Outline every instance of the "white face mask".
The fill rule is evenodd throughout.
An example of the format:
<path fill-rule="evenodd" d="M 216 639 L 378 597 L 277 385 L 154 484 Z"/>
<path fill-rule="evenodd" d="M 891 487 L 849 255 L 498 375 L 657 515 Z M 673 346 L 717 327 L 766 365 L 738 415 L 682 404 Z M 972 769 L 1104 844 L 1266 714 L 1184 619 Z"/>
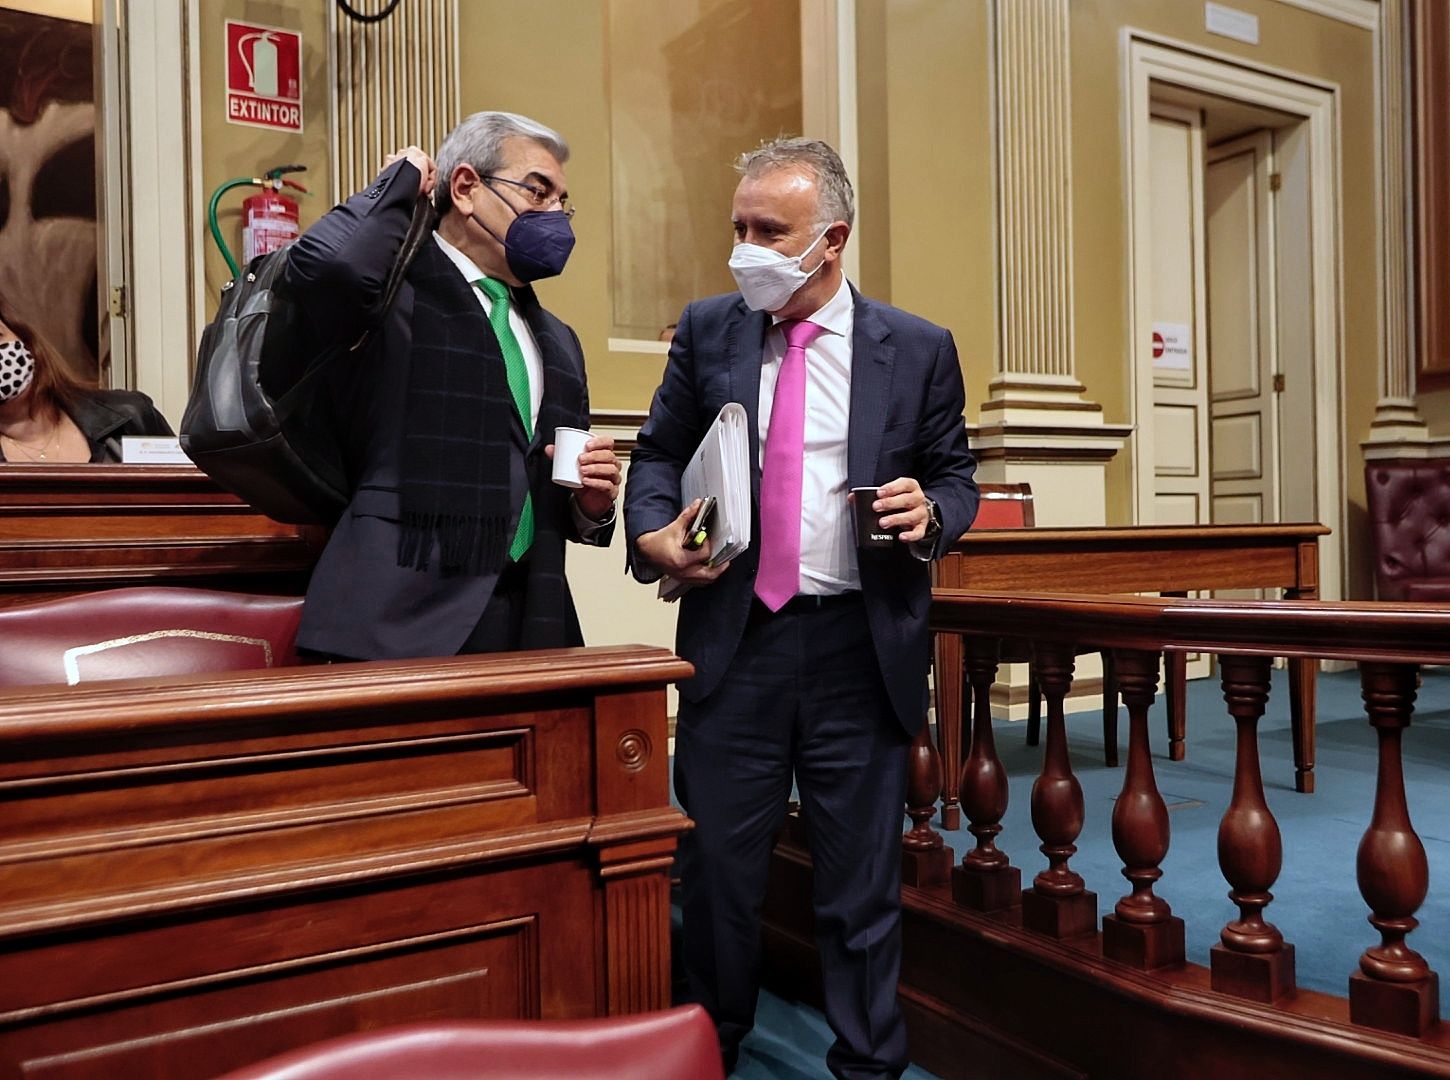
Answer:
<path fill-rule="evenodd" d="M 0 344 L 0 402 L 8 401 L 18 397 L 28 389 L 32 381 L 35 368 L 34 358 L 29 349 L 18 339 Z"/>
<path fill-rule="evenodd" d="M 829 224 L 802 253 L 791 258 L 773 249 L 749 243 L 735 245 L 729 260 L 729 266 L 747 306 L 752 309 L 773 312 L 785 306 L 791 298 L 824 263 L 824 259 L 810 272 L 801 271 L 800 265 L 805 256 L 824 238 L 829 229 Z"/>

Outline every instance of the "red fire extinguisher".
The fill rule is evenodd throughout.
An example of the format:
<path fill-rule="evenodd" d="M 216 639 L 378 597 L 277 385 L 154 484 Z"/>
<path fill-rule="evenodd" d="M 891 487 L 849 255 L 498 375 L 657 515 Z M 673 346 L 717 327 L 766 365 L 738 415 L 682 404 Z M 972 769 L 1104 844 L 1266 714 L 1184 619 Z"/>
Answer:
<path fill-rule="evenodd" d="M 300 207 L 298 202 L 281 191 L 285 187 L 304 194 L 309 190 L 303 185 L 285 177 L 285 173 L 306 171 L 303 165 L 282 165 L 269 170 L 261 177 L 239 177 L 223 183 L 212 193 L 208 210 L 208 221 L 211 234 L 235 278 L 240 269 L 222 235 L 217 216 L 220 199 L 227 191 L 239 186 L 252 186 L 262 190 L 243 201 L 243 265 L 257 256 L 277 250 L 298 236 L 300 231 Z"/>
<path fill-rule="evenodd" d="M 243 262 L 247 263 L 257 256 L 277 250 L 298 236 L 300 231 L 300 207 L 297 201 L 276 190 L 265 189 L 245 199 L 242 204 L 243 218 Z"/>

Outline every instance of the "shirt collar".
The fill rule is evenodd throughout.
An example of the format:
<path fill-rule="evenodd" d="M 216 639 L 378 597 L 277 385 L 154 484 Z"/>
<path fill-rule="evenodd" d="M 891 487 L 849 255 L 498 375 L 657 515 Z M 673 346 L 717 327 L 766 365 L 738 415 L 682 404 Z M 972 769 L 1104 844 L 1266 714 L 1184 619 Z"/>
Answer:
<path fill-rule="evenodd" d="M 844 337 L 849 336 L 852 330 L 853 300 L 849 283 L 843 273 L 839 288 L 833 296 L 813 314 L 805 319 L 822 327 L 824 331 Z M 777 316 L 772 316 L 772 326 L 776 326 L 785 320 Z"/>
<path fill-rule="evenodd" d="M 470 285 L 487 276 L 469 257 L 435 231 L 433 237 L 442 251 L 458 269 Z"/>

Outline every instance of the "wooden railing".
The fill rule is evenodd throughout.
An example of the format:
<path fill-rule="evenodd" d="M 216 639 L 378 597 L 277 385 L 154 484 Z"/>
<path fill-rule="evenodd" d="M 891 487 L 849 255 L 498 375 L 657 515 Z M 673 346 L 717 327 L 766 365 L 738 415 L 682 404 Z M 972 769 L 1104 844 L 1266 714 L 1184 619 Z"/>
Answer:
<path fill-rule="evenodd" d="M 903 955 L 901 990 L 915 1060 L 942 1076 L 1177 1078 L 1237 1076 L 1450 1077 L 1450 1030 L 1439 1022 L 1438 977 L 1414 946 L 1416 922 L 1429 885 L 1426 851 L 1411 821 L 1400 742 L 1411 722 L 1420 665 L 1450 663 L 1450 611 L 1435 606 L 1280 601 L 1261 603 L 1080 595 L 1047 596 L 942 590 L 933 595 L 932 628 L 959 638 L 964 659 L 964 699 L 973 702 L 969 740 L 956 769 L 966 829 L 955 853 L 929 823 L 944 785 L 942 760 L 925 732 L 912 747 L 908 788 L 910 828 L 903 839 Z M 1365 936 L 1357 971 L 1346 971 L 1346 997 L 1296 987 L 1294 953 L 1324 949 L 1326 940 L 1287 941 L 1274 923 L 1273 890 L 1287 854 L 1259 772 L 1258 725 L 1269 699 L 1273 657 L 1336 659 L 1357 662 L 1378 761 L 1375 791 L 1358 851 L 1357 879 L 1373 931 L 1356 922 L 1322 929 L 1338 941 Z M 1227 715 L 1237 732 L 1232 794 L 1218 829 L 1219 864 L 1236 913 L 1221 927 L 1207 967 L 1185 961 L 1185 924 L 1159 890 L 1171 837 L 1168 809 L 1157 786 L 1148 720 L 1165 652 L 1205 652 L 1217 655 Z M 1111 814 L 1112 839 L 1126 880 L 1087 881 L 1073 861 L 1089 810 L 1067 749 L 1063 702 L 1071 689 L 1076 652 L 1110 650 L 1129 718 L 1127 759 Z M 777 849 L 766 916 L 768 961 L 782 989 L 810 994 L 809 857 L 789 832 Z M 1046 700 L 1047 729 L 1040 767 L 1033 778 L 1009 777 L 993 742 L 990 700 L 1000 655 L 1031 655 Z M 1010 801 L 1028 799 L 1043 862 L 1014 867 L 1001 838 Z M 1326 874 L 1333 872 L 1325 851 L 1289 848 L 1287 858 Z M 1100 920 L 1096 889 L 1121 893 Z M 1194 725 L 1213 724 L 1211 711 L 1199 708 Z"/>
<path fill-rule="evenodd" d="M 1264 1020 L 1272 1022 L 1277 1004 L 1296 998 L 1293 947 L 1267 917 L 1283 858 L 1280 830 L 1264 796 L 1256 728 L 1269 700 L 1272 657 L 1354 660 L 1359 668 L 1367 719 L 1377 736 L 1378 773 L 1370 822 L 1359 845 L 1356 877 L 1378 939 L 1369 942 L 1348 982 L 1349 1027 L 1399 1033 L 1435 1047 L 1436 1074 L 1450 1075 L 1450 1054 L 1440 1049 L 1438 977 L 1409 942 L 1429 886 L 1425 849 L 1411 822 L 1403 775 L 1400 737 L 1410 725 L 1421 664 L 1450 662 L 1450 611 L 1434 605 L 1221 602 L 1113 597 L 1038 596 L 942 591 L 932 606 L 935 631 L 961 635 L 974 708 L 971 743 L 961 771 L 961 803 L 976 843 L 949 872 L 955 904 L 983 913 L 1019 906 L 1022 930 L 1058 940 L 1099 933 L 1096 897 L 1070 863 L 1085 818 L 1084 800 L 1067 752 L 1063 702 L 1071 687 L 1074 656 L 1084 645 L 1111 650 L 1129 719 L 1128 758 L 1112 815 L 1112 837 L 1130 887 L 1101 922 L 1099 942 L 1103 958 L 1142 972 L 1179 969 L 1169 983 L 1179 985 L 1184 964 L 1184 923 L 1155 890 L 1170 840 L 1169 812 L 1156 784 L 1147 723 L 1165 651 L 1216 653 L 1224 698 L 1237 732 L 1233 794 L 1218 831 L 1219 864 L 1239 914 L 1224 926 L 1211 953 L 1210 990 L 1261 1005 Z M 1048 720 L 1043 765 L 1031 788 L 1032 821 L 1047 863 L 1022 892 L 1019 872 L 995 844 L 1008 803 L 1009 783 L 991 736 L 990 692 L 1003 640 L 1029 644 L 1046 700 Z M 921 739 L 912 758 L 912 818 L 922 823 L 904 838 L 909 880 L 931 880 L 915 867 L 926 857 L 939 873 L 942 857 L 921 854 L 945 845 L 926 823 L 942 784 L 929 739 Z"/>

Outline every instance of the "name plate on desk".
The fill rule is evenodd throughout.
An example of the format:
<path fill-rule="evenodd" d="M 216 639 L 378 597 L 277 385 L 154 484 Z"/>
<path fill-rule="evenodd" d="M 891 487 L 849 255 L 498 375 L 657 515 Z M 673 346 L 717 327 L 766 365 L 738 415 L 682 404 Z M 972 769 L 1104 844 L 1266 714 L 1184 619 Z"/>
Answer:
<path fill-rule="evenodd" d="M 123 436 L 121 440 L 122 448 L 122 464 L 181 464 L 188 465 L 192 462 L 181 449 L 178 436 Z"/>

